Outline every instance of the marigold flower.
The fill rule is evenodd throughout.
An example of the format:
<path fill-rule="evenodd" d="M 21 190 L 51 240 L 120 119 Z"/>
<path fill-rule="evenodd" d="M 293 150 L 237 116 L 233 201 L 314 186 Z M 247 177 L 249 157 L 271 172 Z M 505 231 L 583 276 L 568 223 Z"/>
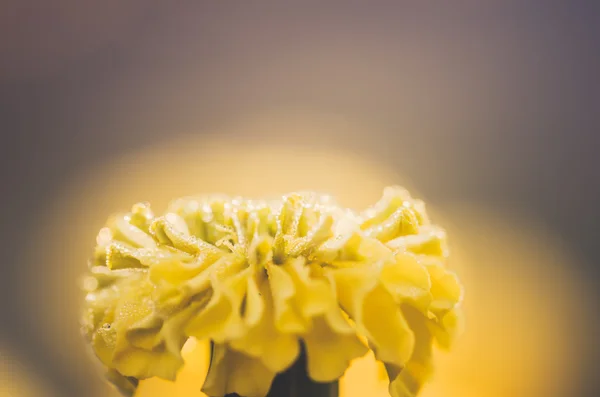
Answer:
<path fill-rule="evenodd" d="M 416 396 L 432 372 L 432 343 L 447 349 L 460 328 L 462 288 L 456 276 L 444 266 L 448 255 L 445 232 L 428 221 L 423 202 L 412 199 L 404 189 L 393 187 L 386 189 L 380 202 L 360 214 L 340 207 L 330 197 L 309 193 L 294 193 L 273 201 L 257 201 L 236 197 L 214 196 L 174 200 L 164 216 L 155 217 L 147 204 L 136 204 L 129 213 L 114 215 L 98 235 L 97 246 L 84 287 L 87 293 L 82 328 L 97 357 L 107 369 L 109 380 L 127 394 L 133 394 L 139 380 L 155 376 L 173 381 L 183 362 L 180 351 L 187 338 L 212 341 L 211 366 L 202 390 L 212 397 L 235 393 L 247 397 L 263 397 L 268 393 L 274 378 L 293 364 L 304 350 L 308 375 L 314 382 L 332 382 L 342 376 L 351 361 L 372 349 L 377 359 L 385 364 L 390 381 L 390 394 L 394 397 Z"/>

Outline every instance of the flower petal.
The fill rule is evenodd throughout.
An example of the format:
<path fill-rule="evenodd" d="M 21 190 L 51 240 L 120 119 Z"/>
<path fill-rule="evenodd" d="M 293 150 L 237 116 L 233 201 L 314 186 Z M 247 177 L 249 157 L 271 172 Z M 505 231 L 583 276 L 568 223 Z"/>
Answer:
<path fill-rule="evenodd" d="M 414 344 L 414 336 L 393 297 L 377 280 L 377 275 L 372 269 L 356 268 L 336 270 L 332 272 L 337 288 L 338 295 L 342 306 L 355 322 L 358 330 L 365 335 L 372 346 L 379 360 L 399 366 L 403 366 L 411 355 Z"/>
<path fill-rule="evenodd" d="M 457 336 L 463 332 L 464 324 L 464 318 L 462 312 L 462 308 L 459 306 L 455 306 L 452 310 L 447 312 L 440 320 L 434 321 L 430 321 L 427 323 L 430 331 L 441 348 L 445 349 L 449 349 L 452 345 Z"/>
<path fill-rule="evenodd" d="M 387 246 L 395 250 L 399 249 L 403 250 L 407 250 L 416 254 L 429 255 L 429 256 L 446 257 L 448 256 L 448 250 L 445 231 L 439 227 L 428 225 L 419 228 L 419 233 L 405 236 L 401 236 L 386 242 Z"/>
<path fill-rule="evenodd" d="M 250 327 L 244 335 L 230 342 L 231 347 L 248 355 L 259 358 L 263 362 L 266 367 L 275 372 L 281 372 L 291 365 L 297 357 L 300 351 L 298 338 L 295 334 L 283 333 L 278 330 L 275 326 L 275 316 L 273 308 L 273 302 L 269 284 L 266 280 L 263 280 L 260 285 L 259 295 L 255 295 L 252 299 L 248 299 L 246 309 L 256 313 L 260 308 L 248 307 L 249 304 L 262 306 L 261 314 L 262 315 L 254 326 Z"/>
<path fill-rule="evenodd" d="M 414 349 L 408 362 L 399 372 L 392 369 L 390 375 L 391 383 L 390 381 L 389 390 L 392 397 L 413 397 L 417 395 L 423 386 L 431 377 L 433 371 L 432 362 L 432 336 L 428 329 L 427 324 L 428 320 L 423 314 L 412 308 L 405 305 L 403 309 L 404 314 L 409 324 L 415 335 L 415 340 Z M 398 374 L 393 376 L 396 372 Z"/>
<path fill-rule="evenodd" d="M 139 228 L 133 225 L 128 222 L 129 216 L 119 216 L 114 218 L 111 229 L 113 239 L 117 241 L 121 241 L 136 247 L 141 247 L 151 249 L 156 247 L 156 243 L 152 238 L 152 237 Z"/>
<path fill-rule="evenodd" d="M 383 242 L 387 242 L 400 236 L 410 235 L 418 233 L 418 219 L 412 209 L 403 206 L 399 208 L 394 212 L 384 221 L 369 228 L 364 231 L 364 235 L 370 237 L 375 238 Z"/>
<path fill-rule="evenodd" d="M 380 279 L 382 283 L 388 291 L 394 298 L 395 302 L 399 304 L 405 301 L 410 301 L 422 311 L 426 313 L 432 298 L 429 292 L 431 288 L 431 282 L 429 273 L 425 267 L 418 262 L 414 255 L 405 253 L 399 253 L 394 256 L 392 261 L 383 265 L 381 270 Z"/>
<path fill-rule="evenodd" d="M 287 333 L 301 333 L 305 331 L 308 325 L 305 319 L 301 315 L 297 307 L 296 308 L 292 299 L 296 293 L 296 289 L 292 277 L 280 266 L 273 264 L 268 264 L 267 269 L 273 299 L 273 303 L 275 311 L 275 326 L 280 332 Z"/>
<path fill-rule="evenodd" d="M 283 267 L 293 280 L 296 293 L 293 298 L 302 315 L 305 319 L 309 319 L 314 316 L 321 315 L 327 312 L 337 306 L 331 286 L 326 279 L 311 278 L 310 273 L 310 268 L 305 265 L 306 260 L 301 257 L 288 261 Z"/>
<path fill-rule="evenodd" d="M 159 217 L 154 220 L 150 227 L 150 232 L 160 243 L 168 245 L 185 252 L 192 254 L 198 254 L 204 251 L 211 253 L 218 254 L 220 249 L 209 243 L 199 239 L 183 230 L 181 225 L 177 226 L 168 221 L 166 217 Z"/>
<path fill-rule="evenodd" d="M 462 300 L 462 287 L 458 280 L 457 276 L 452 272 L 445 268 L 442 263 L 434 262 L 427 265 L 426 267 L 429 273 L 431 281 L 431 289 L 430 291 L 433 297 L 433 300 L 431 304 L 431 310 L 435 312 L 444 312 L 450 310 Z"/>
<path fill-rule="evenodd" d="M 307 355 L 308 373 L 311 379 L 318 382 L 330 382 L 342 376 L 349 365 L 350 361 L 367 353 L 368 349 L 360 340 L 355 333 L 339 333 L 334 331 L 328 322 L 324 317 L 313 318 L 312 329 L 303 337 L 307 351 Z"/>
<path fill-rule="evenodd" d="M 251 272 L 249 268 L 221 282 L 216 275 L 212 275 L 212 285 L 214 293 L 208 305 L 189 322 L 185 329 L 187 334 L 198 339 L 210 338 L 216 342 L 221 343 L 228 339 L 237 337 L 243 333 L 244 328 L 240 312 L 241 305 L 246 292 L 247 280 Z"/>
<path fill-rule="evenodd" d="M 264 397 L 268 392 L 276 373 L 266 368 L 259 359 L 249 357 L 243 354 L 230 349 L 224 345 L 216 344 L 213 347 L 211 365 L 207 377 L 201 390 L 208 395 L 213 396 L 223 396 L 230 393 L 236 393 L 241 396 L 248 397 Z"/>

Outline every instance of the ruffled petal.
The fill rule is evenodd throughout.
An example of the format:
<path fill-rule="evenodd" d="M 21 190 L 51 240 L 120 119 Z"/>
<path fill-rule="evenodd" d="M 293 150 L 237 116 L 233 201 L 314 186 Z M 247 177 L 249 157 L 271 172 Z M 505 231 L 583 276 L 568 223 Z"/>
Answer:
<path fill-rule="evenodd" d="M 335 281 L 340 302 L 345 311 L 351 316 L 360 332 L 366 336 L 376 355 L 379 360 L 399 366 L 403 366 L 411 355 L 414 344 L 414 335 L 395 301 L 390 293 L 379 282 L 376 274 L 372 269 L 354 268 L 352 269 L 341 269 L 332 272 Z"/>
<path fill-rule="evenodd" d="M 381 282 L 394 299 L 397 304 L 409 301 L 425 313 L 427 312 L 432 299 L 430 292 L 431 286 L 430 276 L 425 266 L 419 263 L 417 259 L 413 255 L 402 253 L 397 253 L 391 261 L 382 266 L 380 277 Z"/>
<path fill-rule="evenodd" d="M 230 349 L 224 345 L 214 344 L 211 361 L 211 366 L 204 384 L 202 388 L 203 392 L 210 396 L 223 396 L 230 393 L 236 393 L 241 396 L 250 397 L 264 397 L 268 392 L 276 373 L 270 370 L 258 359 L 249 357 L 243 354 Z"/>
<path fill-rule="evenodd" d="M 374 238 L 382 242 L 386 242 L 401 236 L 409 235 L 418 233 L 418 220 L 414 212 L 409 208 L 405 207 L 401 207 L 395 211 L 383 222 L 364 230 L 364 234 L 368 237 Z"/>
<path fill-rule="evenodd" d="M 387 242 L 386 245 L 393 249 L 407 250 L 415 254 L 442 257 L 444 258 L 448 256 L 448 250 L 445 231 L 439 227 L 428 225 L 419 228 L 419 233 L 405 236 L 401 236 Z"/>
<path fill-rule="evenodd" d="M 388 366 L 388 372 L 391 381 L 389 387 L 391 397 L 413 397 L 417 395 L 425 383 L 429 381 L 433 372 L 432 359 L 432 336 L 427 326 L 428 319 L 423 314 L 408 306 L 404 306 L 403 312 L 415 335 L 415 342 L 413 351 L 411 357 L 403 368 L 395 368 L 392 366 Z"/>
<path fill-rule="evenodd" d="M 453 310 L 449 311 L 440 318 L 435 321 L 429 321 L 427 324 L 431 333 L 434 337 L 440 347 L 444 349 L 450 349 L 457 337 L 463 332 L 464 326 L 464 318 L 461 306 L 455 306 Z"/>
<path fill-rule="evenodd" d="M 296 306 L 299 310 L 303 318 L 307 320 L 318 315 L 322 315 L 336 307 L 337 303 L 331 287 L 326 279 L 311 278 L 310 273 L 310 268 L 305 265 L 306 260 L 302 257 L 289 261 L 283 266 L 284 270 L 289 274 L 294 284 L 295 294 L 293 298 Z"/>
<path fill-rule="evenodd" d="M 176 377 L 177 372 L 183 364 L 183 360 L 180 355 L 175 355 L 165 350 L 164 347 L 152 350 L 138 349 L 133 347 L 119 353 L 113 357 L 113 364 L 115 369 L 125 376 L 133 377 L 139 379 L 146 379 L 154 376 L 173 381 Z"/>
<path fill-rule="evenodd" d="M 433 299 L 431 306 L 431 310 L 435 312 L 445 312 L 454 308 L 462 299 L 462 287 L 458 280 L 457 275 L 447 269 L 440 262 L 433 262 L 426 266 L 429 273 L 431 281 L 431 292 Z"/>
<path fill-rule="evenodd" d="M 213 245 L 197 238 L 184 229 L 181 222 L 172 223 L 165 217 L 159 217 L 150 225 L 150 232 L 161 244 L 165 244 L 187 253 L 194 254 L 198 254 L 202 252 L 209 252 L 215 254 L 219 254 L 219 249 Z M 170 218 L 173 220 L 174 216 Z"/>
<path fill-rule="evenodd" d="M 410 194 L 405 189 L 393 186 L 385 188 L 381 199 L 374 205 L 363 212 L 362 217 L 363 221 L 360 227 L 364 230 L 372 228 L 382 223 L 406 203 L 410 202 Z"/>
<path fill-rule="evenodd" d="M 112 239 L 126 243 L 134 247 L 139 247 L 151 249 L 156 248 L 157 244 L 146 232 L 128 222 L 132 218 L 128 215 L 126 216 L 119 216 L 114 219 L 110 228 L 112 235 Z"/>
<path fill-rule="evenodd" d="M 149 276 L 151 281 L 156 284 L 165 283 L 173 285 L 180 285 L 191 279 L 206 269 L 219 258 L 216 255 L 204 254 L 196 256 L 195 257 L 181 251 L 175 252 L 171 252 L 166 250 L 160 253 L 157 253 L 153 261 L 149 265 Z"/>
<path fill-rule="evenodd" d="M 115 241 L 109 244 L 106 248 L 106 266 L 110 269 L 142 268 L 144 266 L 140 260 L 140 257 L 144 255 L 144 251 L 140 251 L 124 243 Z"/>
<path fill-rule="evenodd" d="M 273 298 L 273 304 L 275 312 L 275 325 L 278 330 L 283 333 L 302 333 L 307 329 L 308 324 L 294 303 L 293 298 L 296 293 L 296 289 L 292 278 L 281 266 L 270 264 L 266 268 L 267 270 Z"/>
<path fill-rule="evenodd" d="M 279 332 L 275 325 L 275 314 L 273 308 L 273 301 L 269 283 L 264 279 L 260 284 L 260 289 L 256 287 L 255 280 L 251 280 L 248 288 L 249 292 L 246 308 L 246 314 L 251 314 L 244 318 L 249 327 L 244 335 L 230 342 L 231 347 L 248 355 L 259 358 L 267 368 L 275 372 L 280 372 L 291 366 L 300 352 L 298 335 Z"/>
<path fill-rule="evenodd" d="M 313 319 L 311 330 L 303 337 L 307 351 L 307 355 L 308 373 L 311 379 L 318 382 L 330 382 L 342 376 L 349 365 L 350 361 L 367 353 L 368 349 L 360 340 L 355 332 L 347 332 L 341 333 L 336 331 L 327 320 L 325 317 L 318 317 Z"/>
<path fill-rule="evenodd" d="M 211 339 L 218 343 L 222 343 L 227 340 L 236 338 L 243 334 L 244 330 L 244 326 L 241 316 L 241 305 L 246 293 L 247 280 L 250 275 L 250 269 L 247 269 L 223 281 L 219 280 L 217 275 L 213 274 L 212 279 L 212 288 L 214 292 L 210 301 L 204 309 L 190 321 L 185 330 L 188 335 L 196 337 L 198 339 Z"/>

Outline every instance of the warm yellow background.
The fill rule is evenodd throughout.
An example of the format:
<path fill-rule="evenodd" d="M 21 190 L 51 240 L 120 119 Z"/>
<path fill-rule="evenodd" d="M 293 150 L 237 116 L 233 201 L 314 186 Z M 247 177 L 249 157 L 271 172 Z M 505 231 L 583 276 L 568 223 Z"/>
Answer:
<path fill-rule="evenodd" d="M 50 397 L 53 395 L 48 391 L 47 384 L 18 359 L 18 355 L 5 343 L 0 343 L 0 397 Z"/>
<path fill-rule="evenodd" d="M 75 320 L 81 295 L 74 285 L 77 278 L 85 269 L 85 261 L 91 251 L 96 233 L 109 213 L 126 209 L 135 201 L 148 200 L 159 213 L 171 198 L 183 195 L 215 191 L 247 195 L 275 194 L 298 189 L 312 189 L 335 194 L 343 205 L 361 208 L 377 199 L 385 185 L 396 183 L 404 185 L 418 195 L 418 181 L 409 181 L 376 161 L 363 158 L 359 154 L 316 150 L 301 144 L 291 147 L 222 139 L 212 141 L 187 139 L 144 148 L 79 176 L 49 210 L 46 218 L 40 219 L 38 235 L 30 255 L 42 265 L 36 279 L 28 280 L 38 287 L 23 289 L 23 298 L 37 301 L 34 312 L 46 334 L 48 347 L 73 370 L 73 376 L 87 376 L 90 380 L 90 395 L 106 397 L 114 393 L 101 382 L 79 336 Z M 434 221 L 447 227 L 453 251 L 451 266 L 457 270 L 466 287 L 465 311 L 467 318 L 467 330 L 451 354 L 440 354 L 436 380 L 424 391 L 424 397 L 563 397 L 578 381 L 578 373 L 584 353 L 581 334 L 588 326 L 585 317 L 586 302 L 577 287 L 579 280 L 569 272 L 569 264 L 577 260 L 561 248 L 558 240 L 516 214 L 499 214 L 490 209 L 448 207 L 430 208 Z M 137 397 L 198 397 L 207 359 L 200 348 L 186 352 L 189 364 L 182 371 L 176 384 L 153 380 L 141 384 Z M 385 385 L 377 382 L 377 370 L 368 357 L 354 364 L 343 382 L 342 389 L 345 397 L 386 396 Z M 321 122 L 308 125 L 295 125 L 290 129 L 300 138 L 319 135 L 319 131 L 339 128 L 335 124 Z M 253 127 L 274 134 L 286 124 L 260 122 Z M 58 307 L 64 300 L 72 303 Z"/>

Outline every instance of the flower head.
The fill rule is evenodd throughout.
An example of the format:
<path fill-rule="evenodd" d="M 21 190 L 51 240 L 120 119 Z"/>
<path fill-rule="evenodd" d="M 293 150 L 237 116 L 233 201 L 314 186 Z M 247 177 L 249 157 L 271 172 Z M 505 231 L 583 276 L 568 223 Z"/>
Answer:
<path fill-rule="evenodd" d="M 235 393 L 247 397 L 265 397 L 275 376 L 294 364 L 302 348 L 306 350 L 308 375 L 316 382 L 331 382 L 342 376 L 351 361 L 371 349 L 387 369 L 392 397 L 415 396 L 432 372 L 432 343 L 448 348 L 459 329 L 462 289 L 455 275 L 446 268 L 447 250 L 444 231 L 430 223 L 422 202 L 412 199 L 405 190 L 391 186 L 376 205 L 359 214 L 339 206 L 329 197 L 308 193 L 294 193 L 273 201 L 258 201 L 235 197 L 215 196 L 179 199 L 172 203 L 164 216 L 155 217 L 147 204 L 136 204 L 129 213 L 113 216 L 98 235 L 97 246 L 84 287 L 87 293 L 82 327 L 97 357 L 108 369 L 109 379 L 125 392 L 134 393 L 138 380 L 155 376 L 173 380 L 182 364 L 181 348 L 189 337 L 213 342 L 211 366 L 202 390 L 212 397 Z"/>

